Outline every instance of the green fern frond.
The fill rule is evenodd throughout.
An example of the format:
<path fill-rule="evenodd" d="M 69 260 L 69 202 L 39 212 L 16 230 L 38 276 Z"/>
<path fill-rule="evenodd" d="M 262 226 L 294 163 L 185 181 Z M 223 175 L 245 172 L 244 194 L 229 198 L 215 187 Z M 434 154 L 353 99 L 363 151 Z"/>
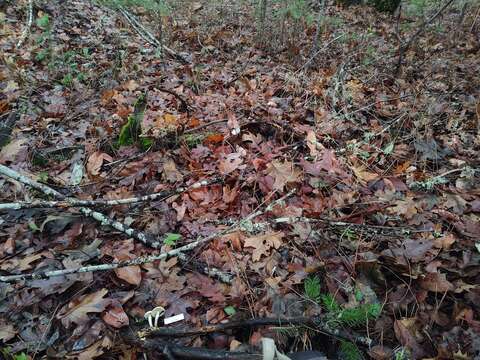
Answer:
<path fill-rule="evenodd" d="M 340 306 L 336 301 L 333 295 L 329 294 L 322 294 L 321 297 L 322 302 L 325 307 L 329 313 L 331 313 L 335 314 L 341 311 L 342 310 Z"/>
<path fill-rule="evenodd" d="M 313 277 L 307 278 L 306 277 L 304 284 L 304 289 L 306 297 L 311 300 L 317 302 L 320 300 L 320 295 L 321 289 L 320 280 L 317 275 Z"/>
<path fill-rule="evenodd" d="M 342 340 L 340 343 L 340 351 L 342 354 L 344 359 L 349 360 L 362 360 L 363 358 L 361 351 L 358 348 L 354 343 L 347 341 Z"/>
<path fill-rule="evenodd" d="M 356 327 L 364 325 L 367 321 L 373 319 L 377 318 L 380 314 L 381 308 L 380 304 L 376 303 L 377 304 L 364 304 L 354 308 L 350 309 L 345 309 L 340 312 L 337 317 L 337 320 L 342 323 L 351 327 Z"/>

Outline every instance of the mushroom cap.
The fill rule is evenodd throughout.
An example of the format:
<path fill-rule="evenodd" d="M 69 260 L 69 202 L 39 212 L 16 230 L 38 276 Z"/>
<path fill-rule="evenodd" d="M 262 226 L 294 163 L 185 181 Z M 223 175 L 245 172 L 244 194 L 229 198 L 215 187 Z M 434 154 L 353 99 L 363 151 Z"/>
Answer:
<path fill-rule="evenodd" d="M 148 311 L 144 314 L 144 318 L 147 319 L 150 317 L 154 317 L 163 315 L 165 313 L 165 309 L 161 306 L 158 306 L 153 309 L 149 311 Z"/>

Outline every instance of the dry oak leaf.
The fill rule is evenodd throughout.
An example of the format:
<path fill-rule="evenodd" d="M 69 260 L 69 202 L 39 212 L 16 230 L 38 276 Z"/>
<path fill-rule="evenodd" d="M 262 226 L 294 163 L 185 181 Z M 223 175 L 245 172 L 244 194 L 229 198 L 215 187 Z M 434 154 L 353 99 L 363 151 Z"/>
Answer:
<path fill-rule="evenodd" d="M 78 299 L 73 299 L 70 303 L 63 307 L 57 316 L 58 319 L 61 319 L 62 324 L 68 329 L 72 324 L 83 325 L 89 320 L 88 313 L 99 313 L 105 310 L 106 307 L 111 304 L 111 299 L 104 299 L 104 297 L 108 292 L 108 290 L 104 288 L 94 293 L 86 295 Z"/>
<path fill-rule="evenodd" d="M 202 296 L 208 298 L 211 302 L 222 303 L 225 301 L 225 297 L 223 293 L 224 287 L 220 284 L 203 275 L 194 273 L 189 276 L 188 281 L 188 285 L 193 288 L 197 290 Z"/>
<path fill-rule="evenodd" d="M 102 165 L 105 160 L 110 162 L 114 159 L 111 156 L 105 153 L 99 152 L 101 151 L 97 151 L 95 152 L 89 156 L 86 168 L 87 168 L 88 173 L 93 176 L 98 176 L 100 173 Z"/>
<path fill-rule="evenodd" d="M 171 183 L 173 183 L 183 181 L 183 176 L 177 168 L 175 163 L 173 160 L 169 159 L 163 164 L 163 176 L 165 180 Z"/>
<path fill-rule="evenodd" d="M 1 320 L 0 321 L 0 340 L 4 342 L 4 343 L 10 340 L 16 336 L 17 332 L 14 327 L 13 325 L 6 323 L 3 319 Z"/>
<path fill-rule="evenodd" d="M 111 306 L 110 306 L 106 312 L 102 315 L 102 319 L 109 325 L 116 328 L 120 328 L 129 325 L 129 320 L 128 316 L 123 309 L 122 305 L 118 302 L 116 302 Z"/>
<path fill-rule="evenodd" d="M 132 285 L 139 286 L 142 280 L 142 275 L 140 267 L 138 265 L 134 265 L 134 266 L 123 267 L 121 268 L 115 269 L 115 273 L 117 277 Z"/>
<path fill-rule="evenodd" d="M 278 249 L 282 244 L 283 232 L 273 232 L 269 233 L 248 238 L 244 242 L 244 247 L 250 247 L 254 248 L 252 256 L 252 261 L 259 261 L 262 255 L 268 255 L 271 248 Z"/>
<path fill-rule="evenodd" d="M 320 145 L 321 147 L 321 144 L 317 142 L 316 136 L 314 131 L 310 130 L 307 133 L 306 139 L 307 141 L 307 147 L 309 148 L 310 154 L 312 157 L 316 157 L 318 154 L 317 145 Z"/>
<path fill-rule="evenodd" d="M 444 293 L 445 292 L 454 290 L 454 285 L 446 279 L 446 275 L 438 273 L 429 273 L 419 280 L 420 287 L 428 291 Z"/>
<path fill-rule="evenodd" d="M 411 219 L 414 215 L 418 213 L 417 205 L 418 206 L 418 202 L 411 198 L 407 198 L 404 200 L 399 200 L 395 201 L 395 205 L 388 208 L 388 212 L 395 215 L 402 215 L 407 219 Z"/>
<path fill-rule="evenodd" d="M 135 265 L 133 266 L 123 267 L 115 269 L 114 271 L 117 277 L 123 280 L 132 285 L 139 286 L 142 280 L 142 273 L 139 265 Z M 133 239 L 129 239 L 122 242 L 117 242 L 114 246 L 112 254 L 116 261 L 121 261 L 130 260 L 136 257 L 132 252 L 134 250 L 134 246 Z"/>
<path fill-rule="evenodd" d="M 238 168 L 243 164 L 243 161 L 242 154 L 239 152 L 235 153 L 233 153 L 226 155 L 226 157 L 221 160 L 220 161 L 219 165 L 219 169 L 222 174 L 226 175 L 234 171 Z"/>
<path fill-rule="evenodd" d="M 27 139 L 18 139 L 10 142 L 3 147 L 0 152 L 0 163 L 13 162 L 22 162 L 18 157 L 26 158 L 28 150 L 28 143 Z M 24 156 L 21 155 L 24 154 Z"/>
<path fill-rule="evenodd" d="M 358 166 L 360 167 L 353 166 L 353 170 L 355 175 L 360 182 L 365 186 L 368 182 L 376 179 L 379 178 L 379 175 L 375 173 L 369 172 L 366 170 L 364 166 Z"/>
<path fill-rule="evenodd" d="M 75 354 L 75 359 L 80 360 L 89 360 L 94 359 L 100 356 L 112 348 L 113 342 L 107 335 L 100 340 L 95 343 L 89 347 L 83 350 L 79 354 Z"/>
<path fill-rule="evenodd" d="M 279 160 L 275 160 L 268 164 L 267 171 L 268 174 L 273 177 L 274 181 L 273 188 L 275 190 L 283 191 L 284 186 L 288 183 L 297 181 L 300 175 L 300 171 L 296 170 L 294 166 L 293 162 L 284 161 L 283 163 Z"/>
<path fill-rule="evenodd" d="M 413 358 L 417 359 L 423 357 L 424 352 L 419 343 L 415 335 L 418 331 L 416 328 L 416 318 L 405 318 L 400 320 L 395 320 L 394 325 L 394 330 L 396 337 L 403 346 L 409 348 L 412 352 Z"/>

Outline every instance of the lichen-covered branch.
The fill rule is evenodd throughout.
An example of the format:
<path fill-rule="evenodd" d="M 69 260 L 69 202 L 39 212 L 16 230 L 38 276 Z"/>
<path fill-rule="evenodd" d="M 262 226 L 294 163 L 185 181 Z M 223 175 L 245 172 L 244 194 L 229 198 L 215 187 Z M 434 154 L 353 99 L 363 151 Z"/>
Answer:
<path fill-rule="evenodd" d="M 151 247 L 158 248 L 161 246 L 161 242 L 141 232 L 127 226 L 115 220 L 111 219 L 107 216 L 101 213 L 85 207 L 80 207 L 79 210 L 85 215 L 91 217 L 102 224 L 109 226 Z M 51 196 L 69 203 L 76 200 L 69 198 L 57 191 L 47 186 L 17 172 L 3 165 L 0 165 L 0 174 L 11 178 Z"/>
<path fill-rule="evenodd" d="M 87 207 L 110 206 L 122 205 L 166 199 L 172 196 L 180 194 L 187 191 L 216 183 L 220 181 L 219 177 L 211 180 L 203 180 L 195 183 L 187 187 L 181 187 L 171 191 L 163 191 L 142 196 L 122 199 L 108 200 L 87 200 L 71 199 L 64 201 L 50 201 L 36 200 L 28 202 L 24 201 L 8 203 L 0 203 L 0 211 L 4 210 L 15 210 L 35 208 L 57 208 L 80 207 Z"/>
<path fill-rule="evenodd" d="M 214 239 L 225 235 L 236 230 L 240 229 L 242 225 L 245 221 L 250 222 L 256 217 L 272 210 L 274 206 L 293 194 L 293 190 L 286 195 L 274 201 L 263 210 L 258 210 L 252 213 L 243 220 L 238 221 L 237 223 L 210 235 L 199 239 L 176 249 L 165 252 L 159 254 L 146 256 L 128 260 L 115 262 L 107 264 L 93 265 L 75 268 L 47 271 L 42 271 L 34 273 L 4 276 L 0 276 L 0 282 L 11 282 L 24 280 L 41 279 L 57 276 L 88 272 L 103 271 L 136 265 L 139 265 L 175 256 L 191 250 L 209 242 Z M 4 166 L 0 165 L 0 173 L 5 175 L 5 171 L 13 176 L 9 177 L 23 178 L 23 176 Z M 33 180 L 26 178 L 26 182 Z M 50 191 L 57 192 L 47 187 Z M 43 187 L 43 184 L 38 184 Z"/>
<path fill-rule="evenodd" d="M 29 0 L 27 10 L 27 22 L 25 27 L 17 44 L 17 48 L 21 47 L 27 38 L 31 28 L 33 20 L 33 0 Z"/>

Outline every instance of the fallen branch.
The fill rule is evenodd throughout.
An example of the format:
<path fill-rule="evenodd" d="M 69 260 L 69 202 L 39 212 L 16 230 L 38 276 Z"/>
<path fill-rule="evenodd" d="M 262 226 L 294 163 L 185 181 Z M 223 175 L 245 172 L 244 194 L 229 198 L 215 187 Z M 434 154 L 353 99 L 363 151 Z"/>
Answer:
<path fill-rule="evenodd" d="M 295 72 L 295 74 L 303 70 L 308 67 L 313 60 L 322 52 L 326 50 L 332 43 L 344 36 L 346 35 L 342 33 L 343 34 L 341 34 L 337 36 L 333 39 L 326 43 L 323 47 L 316 51 L 302 67 Z"/>
<path fill-rule="evenodd" d="M 190 270 L 194 270 L 204 274 L 210 277 L 215 278 L 222 282 L 226 284 L 231 284 L 234 278 L 233 274 L 228 273 L 214 267 L 207 266 L 206 264 L 195 261 L 192 266 L 188 264 L 190 264 L 190 260 L 184 253 L 180 253 L 177 255 L 181 263 L 183 268 Z"/>
<path fill-rule="evenodd" d="M 223 236 L 240 228 L 246 223 L 251 223 L 252 219 L 264 213 L 272 210 L 274 206 L 293 194 L 293 190 L 286 195 L 276 200 L 266 207 L 263 211 L 259 210 L 252 213 L 244 219 L 239 221 L 235 224 L 230 226 L 225 229 L 203 238 L 199 239 L 181 247 L 165 252 L 159 254 L 146 256 L 128 260 L 115 262 L 107 264 L 93 265 L 75 268 L 47 271 L 42 271 L 34 273 L 4 276 L 0 276 L 0 282 L 11 282 L 23 280 L 45 279 L 47 278 L 72 274 L 89 272 L 104 271 L 125 267 L 145 264 L 175 256 L 193 249 L 199 246 L 207 243 L 216 238 Z M 44 186 L 53 194 L 58 192 L 41 184 L 38 185 Z M 0 173 L 4 173 L 4 167 L 8 170 L 14 171 L 0 165 Z M 22 177 L 22 175 L 16 174 Z"/>
<path fill-rule="evenodd" d="M 29 0 L 28 4 L 27 13 L 27 22 L 25 27 L 17 44 L 17 48 L 21 47 L 26 40 L 30 32 L 33 21 L 33 0 Z"/>
<path fill-rule="evenodd" d="M 218 350 L 184 346 L 158 339 L 144 339 L 132 338 L 132 336 L 124 337 L 124 338 L 128 343 L 142 349 L 159 352 L 165 354 L 165 353 L 170 354 L 172 359 L 199 359 L 206 360 L 204 359 L 217 360 L 261 360 L 265 358 L 262 353 L 251 353 L 235 351 Z"/>
<path fill-rule="evenodd" d="M 328 326 L 324 317 L 317 316 L 315 317 L 274 318 L 262 318 L 231 322 L 221 324 L 209 325 L 203 326 L 197 329 L 163 327 L 157 328 L 151 328 L 144 330 L 138 331 L 138 337 L 142 339 L 153 337 L 167 337 L 171 338 L 188 337 L 208 334 L 218 332 L 224 332 L 238 328 L 250 328 L 264 326 L 286 327 L 299 326 L 305 326 L 331 336 L 351 341 L 364 346 L 370 346 L 372 342 L 371 339 L 355 334 L 351 334 L 347 332 Z"/>
<path fill-rule="evenodd" d="M 332 219 L 321 218 L 293 217 L 278 217 L 280 218 L 270 219 L 269 221 L 261 223 L 256 223 L 255 226 L 257 228 L 262 228 L 271 224 L 293 224 L 301 222 L 308 223 L 322 223 L 328 226 L 337 227 L 351 227 L 371 229 L 377 231 L 387 231 L 399 233 L 425 232 L 427 230 L 416 230 L 411 228 L 405 227 L 384 226 L 365 224 L 360 224 L 348 222 L 341 221 L 337 221 Z"/>
<path fill-rule="evenodd" d="M 85 215 L 91 217 L 102 224 L 109 226 L 151 247 L 156 248 L 161 247 L 162 243 L 138 231 L 110 218 L 103 214 L 85 207 L 80 207 L 79 210 Z M 66 201 L 68 203 L 76 200 L 67 197 L 59 192 L 47 186 L 17 172 L 3 165 L 0 165 L 0 174 L 11 178 L 40 191 L 47 195 L 53 196 L 58 199 Z"/>
<path fill-rule="evenodd" d="M 117 5 L 120 12 L 125 18 L 130 25 L 134 28 L 141 37 L 149 43 L 154 46 L 165 50 L 169 55 L 178 60 L 184 64 L 190 63 L 182 56 L 162 43 L 153 36 L 143 25 L 140 21 L 136 19 L 134 15 L 131 14 L 120 5 L 118 3 Z"/>
<path fill-rule="evenodd" d="M 449 5 L 456 0 L 447 0 L 445 4 L 431 17 L 423 22 L 418 28 L 416 32 L 406 41 L 404 45 L 399 44 L 399 53 L 396 71 L 397 76 L 400 72 L 403 61 L 404 56 L 406 52 L 410 47 L 419 35 L 425 30 L 427 26 L 435 20 Z"/>
<path fill-rule="evenodd" d="M 166 93 L 171 95 L 178 99 L 181 103 L 183 108 L 184 108 L 188 115 L 190 114 L 190 109 L 193 108 L 189 105 L 185 99 L 175 92 L 174 91 L 163 88 L 157 88 L 158 91 Z"/>
<path fill-rule="evenodd" d="M 0 211 L 5 210 L 15 210 L 37 208 L 58 208 L 81 207 L 87 207 L 110 206 L 122 205 L 159 200 L 164 200 L 175 195 L 178 195 L 187 191 L 216 183 L 222 181 L 219 177 L 212 180 L 203 180 L 195 183 L 188 187 L 181 187 L 171 191 L 164 191 L 138 197 L 110 200 L 88 200 L 70 199 L 62 201 L 50 201 L 36 200 L 29 202 L 24 201 L 0 204 Z"/>

